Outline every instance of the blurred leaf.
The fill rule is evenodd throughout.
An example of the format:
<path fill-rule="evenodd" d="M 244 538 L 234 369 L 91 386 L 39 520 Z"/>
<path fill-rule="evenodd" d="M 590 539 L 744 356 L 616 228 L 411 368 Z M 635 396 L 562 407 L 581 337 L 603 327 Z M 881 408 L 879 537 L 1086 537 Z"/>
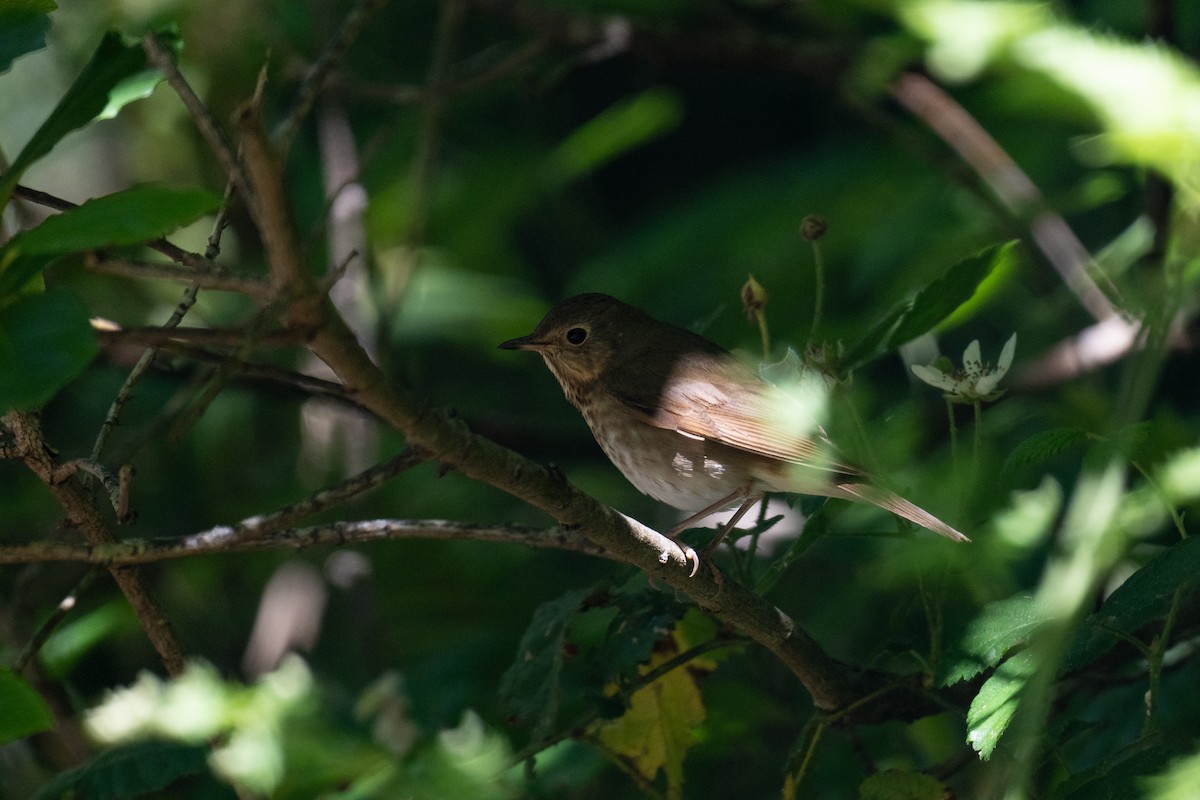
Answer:
<path fill-rule="evenodd" d="M 45 35 L 50 27 L 49 13 L 58 8 L 52 0 L 8 0 L 0 8 L 0 73 L 7 71 L 15 59 L 23 55 L 45 47 Z"/>
<path fill-rule="evenodd" d="M 132 631 L 138 628 L 136 619 L 127 602 L 118 600 L 106 603 L 94 609 L 77 612 L 57 629 L 39 652 L 39 660 L 48 673 L 55 678 L 64 678 L 77 662 L 103 641 L 122 632 Z"/>
<path fill-rule="evenodd" d="M 859 789 L 859 800 L 942 800 L 946 795 L 946 787 L 934 777 L 924 773 L 891 769 L 870 776 L 863 781 Z"/>
<path fill-rule="evenodd" d="M 1002 471 L 1007 472 L 1017 467 L 1039 466 L 1051 458 L 1067 450 L 1087 444 L 1089 437 L 1088 432 L 1082 428 L 1066 427 L 1042 431 L 1029 437 L 1015 447 L 1006 458 Z"/>
<path fill-rule="evenodd" d="M 3 711 L 0 715 L 0 745 L 28 736 L 34 733 L 51 729 L 54 725 L 54 720 L 48 708 L 36 690 L 12 671 L 0 668 L 0 707 Z"/>
<path fill-rule="evenodd" d="M 96 339 L 88 320 L 88 310 L 76 296 L 69 292 L 60 290 L 42 294 L 24 295 L 0 309 L 0 410 L 29 410 L 43 405 L 88 365 L 98 350 Z"/>
<path fill-rule="evenodd" d="M 169 741 L 147 741 L 112 748 L 102 753 L 80 767 L 61 773 L 48 783 L 34 796 L 33 800 L 74 800 L 81 797 L 90 800 L 123 800 L 143 797 L 149 793 L 161 790 L 180 778 L 206 772 L 209 749 L 206 744 L 187 744 Z"/>
<path fill-rule="evenodd" d="M 1054 800 L 1126 800 L 1130 798 L 1152 798 L 1156 796 L 1142 792 L 1146 776 L 1159 772 L 1165 767 L 1175 751 L 1171 749 L 1161 736 L 1148 736 L 1137 740 L 1120 749 L 1097 765 L 1068 779 L 1057 787 L 1053 795 Z M 1193 782 L 1188 786 L 1189 792 L 1179 798 L 1194 798 L 1198 784 Z"/>
<path fill-rule="evenodd" d="M 1196 787 L 1200 785 L 1200 753 L 1195 753 L 1187 757 L 1174 761 L 1167 770 L 1160 775 L 1148 778 L 1140 782 L 1141 796 L 1147 800 L 1193 800 L 1196 793 Z"/>
<path fill-rule="evenodd" d="M 68 253 L 153 241 L 219 208 L 221 197 L 205 190 L 146 185 L 135 187 L 90 200 L 73 209 L 48 217 L 38 225 L 15 236 L 0 251 L 0 300 L 23 287 L 52 257 Z"/>
<path fill-rule="evenodd" d="M 539 605 L 518 647 L 516 659 L 502 677 L 499 690 L 520 723 L 533 723 L 532 738 L 537 739 L 547 734 L 553 726 L 557 716 L 560 689 L 559 678 L 563 665 L 565 636 L 568 626 L 590 593 L 587 589 L 571 590 L 556 599 Z"/>
<path fill-rule="evenodd" d="M 571 181 L 595 170 L 616 157 L 676 128 L 682 116 L 682 104 L 674 93 L 663 89 L 653 89 L 619 101 L 572 132 L 551 155 L 552 179 L 565 182 Z"/>
<path fill-rule="evenodd" d="M 1033 634 L 1048 617 L 1033 597 L 1015 596 L 988 604 L 968 625 L 964 634 L 949 650 L 935 679 L 938 685 L 947 685 L 970 678 L 986 669 L 996 665 L 1014 647 L 1027 643 Z"/>
<path fill-rule="evenodd" d="M 1068 670 L 1081 668 L 1105 653 L 1119 641 L 1119 634 L 1133 635 L 1139 628 L 1165 615 L 1175 590 L 1192 591 L 1200 582 L 1200 537 L 1191 537 L 1176 543 L 1162 552 L 1131 576 L 1106 599 L 1100 610 L 1089 616 L 1081 626 L 1065 657 L 1064 665 Z"/>
<path fill-rule="evenodd" d="M 111 32 L 104 36 L 92 58 L 49 116 L 38 129 L 13 161 L 9 169 L 0 179 L 0 208 L 6 204 L 20 177 L 28 167 L 47 154 L 67 134 L 91 122 L 104 112 L 109 105 L 110 94 L 125 80 L 146 70 L 146 58 L 140 43 L 126 45 L 119 34 Z"/>
<path fill-rule="evenodd" d="M 967 716 L 968 735 L 967 740 L 983 759 L 989 759 L 999 739 L 1010 723 L 1019 702 L 1019 695 L 1036 670 L 1034 656 L 1030 650 L 1025 650 L 1004 661 L 983 685 L 971 704 Z"/>

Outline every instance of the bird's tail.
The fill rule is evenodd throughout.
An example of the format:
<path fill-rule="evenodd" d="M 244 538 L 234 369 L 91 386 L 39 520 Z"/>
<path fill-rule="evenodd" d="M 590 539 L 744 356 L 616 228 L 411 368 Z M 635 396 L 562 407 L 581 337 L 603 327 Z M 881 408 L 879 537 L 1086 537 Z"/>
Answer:
<path fill-rule="evenodd" d="M 969 538 L 940 519 L 891 491 L 867 484 L 851 482 L 839 482 L 827 492 L 828 496 L 867 502 L 904 518 L 929 530 L 955 541 L 970 542 Z"/>

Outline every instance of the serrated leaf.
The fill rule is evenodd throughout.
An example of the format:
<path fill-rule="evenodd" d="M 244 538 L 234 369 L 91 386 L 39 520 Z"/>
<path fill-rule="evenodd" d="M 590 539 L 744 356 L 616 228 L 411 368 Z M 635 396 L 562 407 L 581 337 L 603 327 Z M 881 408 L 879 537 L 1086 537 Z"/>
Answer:
<path fill-rule="evenodd" d="M 45 47 L 45 35 L 50 27 L 49 12 L 55 10 L 56 6 L 53 0 L 9 0 L 0 7 L 0 73 L 7 71 L 14 60 L 21 56 Z"/>
<path fill-rule="evenodd" d="M 1035 658 L 1030 650 L 1025 650 L 1004 661 L 982 686 L 969 708 L 967 718 L 968 733 L 967 740 L 983 759 L 989 759 L 999 739 L 1010 723 L 1018 705 L 1020 694 L 1036 670 Z"/>
<path fill-rule="evenodd" d="M 946 787 L 935 778 L 925 773 L 896 770 L 888 770 L 867 777 L 859 786 L 859 800 L 942 800 L 946 795 Z"/>
<path fill-rule="evenodd" d="M 0 179 L 0 208 L 6 204 L 20 177 L 28 167 L 47 154 L 66 135 L 96 119 L 109 106 L 110 94 L 123 80 L 146 70 L 146 56 L 140 44 L 126 45 L 118 33 L 110 32 L 104 36 L 92 58 L 49 116 L 38 129 L 13 161 L 9 169 Z"/>
<path fill-rule="evenodd" d="M 48 708 L 36 690 L 14 673 L 6 669 L 0 669 L 0 707 L 3 711 L 0 715 L 0 745 L 52 728 L 54 724 L 53 718 Z"/>
<path fill-rule="evenodd" d="M 942 277 L 932 282 L 914 297 L 909 308 L 887 338 L 884 350 L 888 351 L 906 343 L 932 329 L 973 297 L 979 286 L 995 268 L 1011 258 L 1017 242 L 1009 242 L 997 247 L 990 247 L 950 268 Z"/>
<path fill-rule="evenodd" d="M 1070 449 L 1086 444 L 1090 438 L 1088 432 L 1082 428 L 1072 427 L 1063 427 L 1040 432 L 1027 438 L 1015 447 L 1005 461 L 1002 469 L 1006 471 L 1019 467 L 1040 465 L 1051 458 Z"/>
<path fill-rule="evenodd" d="M 647 782 L 654 782 L 660 770 L 665 773 L 667 784 L 666 797 L 672 800 L 683 798 L 683 762 L 689 749 L 696 742 L 692 731 L 703 723 L 706 715 L 702 697 L 693 672 L 687 669 L 674 669 L 635 692 L 630 698 L 629 707 L 621 717 L 601 723 L 596 727 L 596 736 L 610 753 L 622 759 Z M 673 657 L 675 652 L 657 652 L 643 670 L 651 670 Z"/>
<path fill-rule="evenodd" d="M 61 773 L 48 783 L 34 796 L 33 800 L 75 800 L 79 798 L 90 800 L 130 800 L 164 788 L 180 778 L 205 772 L 207 759 L 210 751 L 207 745 L 193 745 L 157 740 L 115 747 L 102 753 L 80 767 Z"/>
<path fill-rule="evenodd" d="M 1100 657 L 1119 641 L 1118 633 L 1131 634 L 1148 623 L 1166 614 L 1175 590 L 1191 591 L 1200 585 L 1200 537 L 1191 537 L 1180 541 L 1165 550 L 1132 575 L 1107 598 L 1099 610 L 1084 620 L 1065 656 L 1064 665 L 1065 669 L 1078 669 Z"/>
<path fill-rule="evenodd" d="M 1015 647 L 1025 643 L 1048 617 L 1034 597 L 1015 596 L 988 604 L 971 622 L 962 636 L 952 647 L 943 662 L 935 681 L 943 686 L 967 679 L 999 663 L 1002 658 Z"/>
<path fill-rule="evenodd" d="M 542 737 L 552 729 L 557 715 L 560 692 L 559 680 L 564 658 L 563 647 L 567 628 L 590 592 L 586 588 L 568 592 L 556 599 L 542 604 L 534 613 L 533 617 L 519 644 L 516 659 L 502 677 L 499 690 L 519 722 L 533 722 L 532 736 L 536 739 Z"/>
<path fill-rule="evenodd" d="M 143 185 L 120 191 L 87 201 L 78 207 L 47 218 L 38 225 L 13 237 L 0 251 L 0 300 L 19 290 L 53 258 L 68 253 L 135 244 L 155 240 L 216 210 L 222 200 L 217 194 L 201 189 Z"/>
<path fill-rule="evenodd" d="M 619 611 L 610 624 L 603 644 L 596 654 L 595 661 L 602 665 L 609 679 L 623 681 L 638 675 L 638 668 L 650 659 L 656 644 L 675 627 L 676 623 L 689 608 L 662 591 L 646 590 L 618 593 L 613 601 Z"/>
<path fill-rule="evenodd" d="M 44 294 L 24 295 L 0 309 L 0 410 L 28 410 L 42 406 L 90 363 L 98 349 L 95 335 L 89 323 L 87 309 L 77 297 L 67 291 L 54 291 Z"/>

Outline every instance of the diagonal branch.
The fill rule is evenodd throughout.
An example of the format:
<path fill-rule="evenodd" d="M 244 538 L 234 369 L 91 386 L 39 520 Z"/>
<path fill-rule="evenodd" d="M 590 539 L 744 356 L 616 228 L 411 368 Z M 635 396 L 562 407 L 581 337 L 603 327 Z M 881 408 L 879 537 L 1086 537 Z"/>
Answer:
<path fill-rule="evenodd" d="M 15 447 L 27 467 L 49 488 L 64 511 L 68 523 L 82 533 L 92 547 L 116 544 L 117 539 L 112 524 L 99 512 L 89 493 L 75 476 L 61 480 L 54 455 L 44 440 L 37 416 L 12 410 L 4 416 L 4 421 L 13 435 Z M 179 640 L 147 583 L 142 572 L 132 566 L 114 565 L 108 569 L 136 614 L 142 627 L 158 653 L 168 674 L 175 676 L 182 674 L 185 664 L 185 655 Z"/>

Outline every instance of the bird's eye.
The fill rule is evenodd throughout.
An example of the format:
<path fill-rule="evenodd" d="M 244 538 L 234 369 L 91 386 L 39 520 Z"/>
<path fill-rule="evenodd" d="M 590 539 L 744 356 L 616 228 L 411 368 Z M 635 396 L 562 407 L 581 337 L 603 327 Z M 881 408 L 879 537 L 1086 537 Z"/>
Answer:
<path fill-rule="evenodd" d="M 573 345 L 580 345 L 585 341 L 588 335 L 588 330 L 583 327 L 573 327 L 567 331 L 566 336 L 567 341 Z"/>

